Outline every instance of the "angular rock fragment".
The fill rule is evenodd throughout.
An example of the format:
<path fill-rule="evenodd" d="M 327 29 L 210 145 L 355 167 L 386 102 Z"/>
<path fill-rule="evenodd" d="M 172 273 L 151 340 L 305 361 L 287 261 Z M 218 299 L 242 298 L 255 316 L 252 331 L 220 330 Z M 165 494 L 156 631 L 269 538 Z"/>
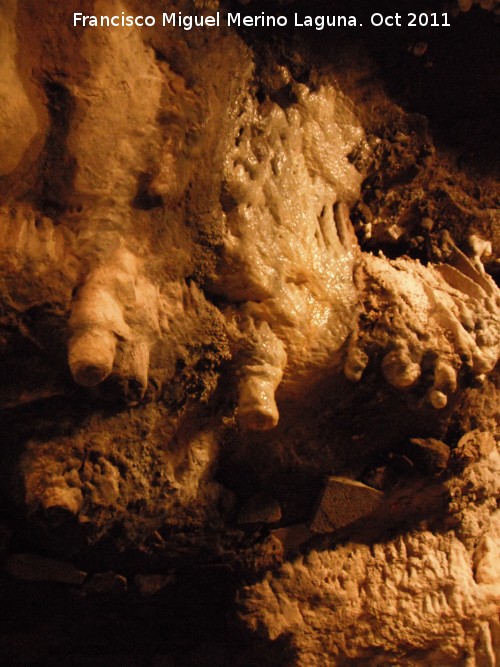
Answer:
<path fill-rule="evenodd" d="M 85 572 L 79 570 L 69 563 L 31 553 L 18 553 L 10 556 L 5 565 L 5 571 L 9 574 L 17 579 L 28 581 L 50 582 L 74 585 L 82 585 L 87 575 Z"/>
<path fill-rule="evenodd" d="M 424 472 L 431 474 L 441 474 L 447 467 L 450 455 L 450 448 L 443 442 L 434 438 L 421 439 L 419 438 L 414 438 L 410 440 L 410 449 L 412 457 L 418 467 Z"/>
<path fill-rule="evenodd" d="M 455 460 L 465 467 L 475 462 L 480 458 L 485 457 L 492 453 L 495 448 L 495 437 L 489 432 L 476 429 L 467 433 L 461 437 L 453 453 Z"/>
<path fill-rule="evenodd" d="M 359 519 L 370 514 L 377 509 L 383 497 L 382 493 L 359 482 L 351 479 L 340 477 L 329 477 L 320 498 L 315 515 L 310 525 L 312 533 L 325 533 L 332 532 L 349 525 Z"/>

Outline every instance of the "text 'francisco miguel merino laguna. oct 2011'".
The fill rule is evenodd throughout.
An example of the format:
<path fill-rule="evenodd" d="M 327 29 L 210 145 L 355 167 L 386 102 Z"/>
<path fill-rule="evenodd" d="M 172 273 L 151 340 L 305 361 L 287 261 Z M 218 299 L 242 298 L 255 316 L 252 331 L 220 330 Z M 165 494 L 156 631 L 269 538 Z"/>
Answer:
<path fill-rule="evenodd" d="M 188 31 L 197 28 L 216 28 L 221 26 L 255 28 L 281 28 L 290 27 L 323 30 L 327 28 L 351 28 L 362 27 L 363 24 L 359 18 L 353 15 L 311 15 L 296 13 L 291 16 L 267 14 L 263 12 L 253 15 L 248 15 L 236 12 L 205 14 L 184 14 L 180 12 L 162 13 L 161 18 L 150 15 L 135 15 L 123 13 L 115 15 L 87 15 L 80 12 L 73 12 L 73 27 L 100 27 L 104 28 L 119 27 L 152 27 L 156 26 L 178 28 Z M 426 12 L 419 14 L 414 13 L 386 15 L 376 11 L 367 20 L 367 24 L 372 27 L 398 27 L 402 26 L 415 27 L 451 27 L 447 13 Z"/>

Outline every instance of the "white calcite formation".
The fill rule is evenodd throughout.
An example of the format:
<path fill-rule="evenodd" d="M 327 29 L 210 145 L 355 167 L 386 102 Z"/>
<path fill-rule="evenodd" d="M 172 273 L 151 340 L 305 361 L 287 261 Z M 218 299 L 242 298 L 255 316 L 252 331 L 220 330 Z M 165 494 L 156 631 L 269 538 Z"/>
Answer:
<path fill-rule="evenodd" d="M 282 106 L 270 100 L 261 103 L 244 87 L 227 102 L 234 120 L 222 165 L 223 255 L 212 289 L 233 304 L 224 310 L 240 375 L 238 420 L 248 429 L 265 430 L 274 427 L 280 418 L 275 397 L 298 397 L 308 385 L 337 370 L 343 362 L 343 348 L 349 338 L 345 373 L 350 380 L 359 380 L 372 352 L 386 349 L 381 368 L 388 382 L 402 389 L 418 384 L 424 366 L 430 364 L 433 378 L 427 397 L 435 408 L 443 408 L 457 387 L 457 372 L 467 366 L 479 377 L 493 369 L 498 355 L 498 295 L 491 279 L 448 241 L 445 261 L 434 268 L 404 259 L 391 263 L 382 257 L 361 256 L 349 219 L 348 208 L 358 197 L 363 175 L 352 163 L 351 155 L 367 148 L 364 132 L 348 99 L 326 79 L 313 90 L 292 81 L 291 73 L 282 66 L 276 74 L 291 100 Z M 65 215 L 56 231 L 50 218 L 39 224 L 37 211 L 16 203 L 16 214 L 4 211 L 4 253 L 36 274 L 57 268 L 73 286 L 74 301 L 69 319 L 68 363 L 76 383 L 92 388 L 113 375 L 131 403 L 143 398 L 148 382 L 151 351 L 160 339 L 170 346 L 170 320 L 175 319 L 186 287 L 167 277 L 175 266 L 154 253 L 154 244 L 162 227 L 132 206 L 143 174 L 149 174 L 147 195 L 176 208 L 183 197 L 196 166 L 186 147 L 186 131 L 195 126 L 200 135 L 200 101 L 181 76 L 159 61 L 136 27 L 84 32 L 80 49 L 89 74 L 69 80 L 68 91 L 73 101 L 72 121 L 65 147 L 76 168 Z M 364 332 L 356 323 L 362 291 L 369 292 L 365 303 L 381 316 Z M 34 114 L 14 66 L 11 62 L 12 96 Z M 178 256 L 191 250 L 181 216 L 171 219 L 177 231 Z M 253 73 L 247 66 L 241 68 L 242 82 Z M 164 231 L 164 252 L 173 234 Z M 104 14 L 109 5 L 103 0 L 96 7 Z M 43 301 L 35 286 L 30 299 Z M 10 230 L 24 216 L 18 229 Z"/>
<path fill-rule="evenodd" d="M 32 94 L 32 89 L 26 72 L 21 75 L 17 63 L 19 52 L 19 46 L 16 34 L 16 22 L 17 0 L 4 0 L 1 7 L 2 15 L 0 26 L 0 42 L 3 54 L 0 64 L 0 177 L 10 174 L 18 167 L 37 137 L 41 132 L 40 121 L 28 94 L 28 89 Z"/>
<path fill-rule="evenodd" d="M 297 652 L 296 664 L 321 667 L 347 665 L 397 665 L 403 667 L 451 666 L 496 667 L 500 648 L 500 559 L 500 513 L 490 511 L 499 495 L 500 456 L 496 450 L 472 465 L 463 480 L 451 480 L 448 488 L 455 498 L 459 497 L 461 530 L 456 532 L 445 528 L 433 533 L 423 524 L 414 530 L 371 545 L 348 542 L 332 550 L 314 551 L 282 566 L 278 571 L 265 577 L 261 582 L 240 592 L 241 617 L 249 628 L 272 640 L 286 636 Z"/>
<path fill-rule="evenodd" d="M 391 263 L 384 256 L 361 255 L 348 216 L 348 206 L 358 196 L 362 175 L 351 163 L 348 156 L 365 145 L 364 133 L 348 103 L 334 87 L 323 85 L 313 92 L 298 83 L 290 90 L 296 101 L 285 108 L 269 101 L 261 104 L 247 96 L 242 99 L 232 147 L 226 159 L 223 188 L 226 204 L 224 254 L 217 288 L 228 300 L 242 304 L 226 311 L 240 359 L 239 421 L 246 428 L 265 431 L 277 425 L 279 415 L 276 398 L 299 396 L 309 384 L 339 366 L 341 349 L 350 335 L 344 370 L 350 380 L 359 381 L 372 353 L 383 351 L 382 372 L 389 383 L 400 389 L 417 386 L 424 371 L 433 378 L 426 397 L 436 410 L 444 407 L 457 388 L 458 372 L 467 368 L 480 377 L 494 369 L 500 349 L 499 317 L 500 297 L 493 280 L 486 274 L 479 259 L 470 260 L 447 238 L 443 239 L 443 262 L 432 268 L 404 258 Z M 371 325 L 361 332 L 356 321 L 362 299 Z M 285 85 L 291 76 L 283 67 L 279 72 Z"/>
<path fill-rule="evenodd" d="M 50 217 L 12 189 L 4 193 L 0 215 L 1 294 L 4 304 L 19 318 L 25 311 L 51 303 L 58 316 L 67 320 L 68 366 L 77 385 L 94 388 L 110 378 L 130 404 L 143 399 L 150 374 L 151 350 L 157 351 L 154 362 L 161 370 L 154 383 L 161 385 L 171 377 L 178 345 L 192 335 L 192 315 L 199 307 L 212 309 L 194 283 L 186 284 L 185 276 L 193 270 L 191 255 L 195 253 L 192 235 L 184 223 L 183 201 L 196 165 L 189 153 L 196 148 L 200 128 L 204 125 L 200 101 L 182 75 L 174 72 L 136 28 L 79 32 L 78 56 L 80 66 L 66 73 L 67 58 L 71 58 L 71 39 L 59 50 L 50 51 L 49 40 L 29 44 L 45 63 L 44 80 L 57 80 L 55 87 L 66 100 L 57 102 L 54 114 L 56 127 L 61 120 L 64 103 L 71 107 L 71 122 L 64 135 L 58 156 L 72 174 L 47 173 L 47 183 L 71 176 L 67 183 L 55 185 L 62 212 Z M 36 123 L 37 93 L 32 81 L 28 98 L 21 68 L 15 66 L 19 47 L 15 29 L 16 3 L 8 1 L 2 8 L 2 47 L 5 51 L 0 89 L 1 154 L 0 175 L 12 174 L 33 143 L 39 170 L 51 159 L 45 156 L 51 129 Z M 125 5 L 100 0 L 94 4 L 97 12 L 126 9 Z M 166 202 L 172 210 L 166 217 L 148 213 Z M 34 70 L 37 65 L 25 42 L 23 55 Z M 35 330 L 27 334 L 42 348 Z M 33 137 L 46 134 L 37 144 Z M 213 65 L 208 62 L 203 67 L 210 71 Z M 146 205 L 135 201 L 143 197 Z M 218 95 L 217 89 L 206 94 Z"/>
<path fill-rule="evenodd" d="M 433 379 L 426 396 L 435 409 L 446 407 L 449 396 L 455 394 L 459 372 L 469 370 L 480 379 L 495 367 L 500 352 L 500 296 L 493 280 L 485 273 L 481 263 L 475 263 L 467 257 L 446 237 L 443 242 L 443 251 L 447 261 L 425 267 L 418 262 L 402 258 L 391 262 L 382 256 L 364 255 L 359 276 L 367 292 L 366 313 L 369 324 L 356 331 L 350 339 L 345 372 L 348 378 L 357 381 L 361 378 L 371 353 L 383 351 L 382 371 L 387 381 L 396 388 L 403 389 L 418 385 L 424 372 Z"/>
<path fill-rule="evenodd" d="M 364 140 L 364 134 L 348 102 L 337 89 L 325 83 L 312 93 L 306 86 L 297 84 L 291 90 L 296 102 L 284 108 L 271 101 L 261 104 L 246 94 L 241 101 L 232 145 L 225 162 L 223 189 L 226 205 L 226 231 L 221 275 L 216 287 L 227 299 L 243 304 L 226 312 L 241 357 L 239 419 L 245 427 L 261 430 L 272 428 L 279 421 L 274 393 L 298 396 L 317 376 L 339 365 L 338 353 L 355 323 L 357 296 L 352 274 L 358 248 L 348 217 L 347 205 L 355 200 L 363 177 L 347 158 Z M 280 73 L 286 83 L 291 76 L 283 67 Z"/>

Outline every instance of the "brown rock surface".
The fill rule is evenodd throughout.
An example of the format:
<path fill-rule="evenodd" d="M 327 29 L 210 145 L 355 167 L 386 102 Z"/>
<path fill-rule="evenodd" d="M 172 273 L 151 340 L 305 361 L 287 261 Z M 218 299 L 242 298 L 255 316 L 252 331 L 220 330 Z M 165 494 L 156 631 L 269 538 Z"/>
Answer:
<path fill-rule="evenodd" d="M 375 512 L 380 505 L 384 494 L 359 482 L 345 478 L 329 477 L 326 482 L 318 503 L 310 528 L 313 533 L 328 533 L 348 526 L 352 523 Z"/>
<path fill-rule="evenodd" d="M 58 664 L 293 665 L 493 666 L 500 650 L 498 546 L 498 357 L 500 342 L 498 187 L 495 159 L 497 37 L 492 2 L 459 2 L 461 12 L 449 10 L 452 26 L 370 30 L 367 3 L 257 2 L 97 0 L 4 0 L 0 2 L 0 330 L 0 663 L 9 665 Z M 364 28 L 306 29 L 226 26 L 226 13 L 356 13 Z M 74 27 L 73 11 L 93 16 L 152 15 L 156 26 Z M 220 28 L 161 25 L 162 12 L 201 17 L 220 12 Z M 361 483 L 372 480 L 385 494 Z M 236 598 L 242 623 L 235 624 Z"/>

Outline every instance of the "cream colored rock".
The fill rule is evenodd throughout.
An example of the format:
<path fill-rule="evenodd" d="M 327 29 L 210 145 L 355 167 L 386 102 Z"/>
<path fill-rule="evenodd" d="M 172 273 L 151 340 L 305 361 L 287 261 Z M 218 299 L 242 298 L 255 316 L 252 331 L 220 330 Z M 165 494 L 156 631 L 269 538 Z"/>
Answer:
<path fill-rule="evenodd" d="M 427 393 L 427 399 L 435 409 L 442 409 L 447 405 L 449 397 L 456 393 L 458 377 L 464 369 L 469 369 L 479 378 L 493 370 L 500 352 L 500 294 L 493 280 L 479 267 L 455 246 L 450 237 L 445 237 L 444 244 L 448 262 L 425 267 L 418 262 L 406 259 L 391 261 L 382 256 L 363 255 L 360 274 L 364 283 L 371 323 L 369 332 L 355 330 L 350 340 L 344 373 L 350 379 L 356 381 L 361 378 L 367 358 L 376 351 L 386 350 L 381 365 L 386 380 L 396 388 L 403 389 L 416 386 L 423 372 L 432 374 L 432 384 Z M 378 296 L 371 296 L 372 290 L 376 290 Z"/>
<path fill-rule="evenodd" d="M 78 246 L 89 267 L 72 308 L 69 324 L 71 332 L 68 347 L 68 362 L 75 381 L 79 384 L 90 387 L 100 384 L 115 370 L 114 374 L 122 386 L 124 396 L 131 402 L 136 402 L 144 396 L 148 379 L 149 347 L 160 334 L 159 315 L 159 289 L 140 274 L 141 261 L 125 247 L 125 237 L 132 231 L 131 203 L 137 192 L 140 175 L 147 170 L 149 161 L 160 152 L 162 133 L 157 121 L 163 86 L 162 76 L 151 48 L 146 47 L 137 29 L 122 30 L 118 28 L 105 31 L 85 31 L 83 43 L 83 55 L 89 64 L 90 76 L 71 90 L 76 103 L 75 118 L 68 139 L 68 149 L 77 164 L 72 200 L 84 208 L 79 220 Z M 114 13 L 119 7 L 102 0 L 94 7 L 97 13 Z M 130 126 L 138 130 L 130 134 Z M 121 84 L 127 78 L 128 85 Z"/>
<path fill-rule="evenodd" d="M 159 309 L 159 291 L 138 274 L 138 259 L 127 250 L 120 250 L 113 255 L 108 262 L 91 270 L 78 294 L 73 306 L 69 323 L 71 334 L 68 345 L 69 365 L 76 382 L 85 386 L 98 385 L 112 373 L 118 346 L 121 350 L 119 372 L 123 383 L 133 383 L 126 389 L 126 393 L 137 394 L 136 399 L 142 398 L 147 387 L 149 355 L 149 344 L 155 336 L 160 336 Z"/>
<path fill-rule="evenodd" d="M 474 556 L 475 579 L 478 584 L 492 585 L 498 587 L 500 580 L 500 512 L 496 512 L 491 519 L 491 526 L 488 532 L 483 535 L 476 549 Z"/>
<path fill-rule="evenodd" d="M 477 461 L 479 458 L 489 456 L 495 449 L 495 437 L 490 433 L 476 429 L 467 433 L 460 438 L 454 451 L 454 456 L 462 465 L 466 466 Z"/>
<path fill-rule="evenodd" d="M 360 255 L 350 224 L 346 203 L 355 200 L 362 176 L 346 158 L 363 140 L 363 132 L 338 90 L 326 84 L 313 93 L 297 83 L 293 89 L 297 102 L 284 109 L 269 101 L 261 104 L 244 96 L 233 143 L 226 162 L 224 186 L 227 230 L 220 282 L 215 287 L 231 300 L 242 303 L 238 310 L 227 310 L 237 348 L 250 330 L 259 330 L 263 322 L 283 346 L 287 361 L 273 353 L 265 364 L 242 364 L 238 412 L 241 425 L 254 430 L 272 429 L 279 419 L 274 397 L 297 396 L 324 373 L 331 372 L 340 364 L 340 351 L 350 334 L 344 365 L 345 376 L 356 382 L 361 378 L 371 353 L 386 348 L 381 369 L 388 382 L 399 390 L 414 387 L 431 364 L 432 382 L 426 398 L 435 409 L 443 409 L 456 391 L 459 373 L 465 365 L 479 377 L 493 369 L 499 356 L 500 295 L 491 278 L 486 275 L 478 257 L 486 249 L 476 239 L 476 260 L 469 260 L 447 237 L 443 243 L 446 262 L 432 268 L 404 258 L 391 263 L 382 256 Z M 364 300 L 368 302 L 376 284 L 384 296 L 380 301 L 377 325 L 367 336 L 355 322 L 360 300 L 353 277 L 355 262 L 359 260 L 358 281 L 365 289 Z M 256 358 L 269 356 L 268 333 L 260 342 L 253 335 Z"/>
<path fill-rule="evenodd" d="M 16 22 L 17 0 L 3 0 L 0 4 L 0 47 L 2 54 L 0 62 L 0 177 L 10 174 L 19 166 L 25 154 L 37 135 L 41 130 L 34 107 L 29 98 L 25 85 L 22 80 L 17 63 L 19 45 L 16 34 Z"/>
<path fill-rule="evenodd" d="M 43 40 L 43 74 L 63 88 L 69 103 L 68 128 L 52 128 L 63 158 L 73 171 L 53 203 L 53 220 L 36 209 L 47 207 L 45 182 L 29 201 L 9 201 L 0 212 L 0 292 L 6 325 L 47 353 L 23 317 L 30 309 L 51 306 L 59 332 L 67 333 L 69 367 L 74 380 L 98 399 L 117 381 L 129 403 L 140 404 L 150 382 L 154 400 L 133 410 L 102 410 L 98 401 L 80 404 L 63 360 L 63 420 L 54 427 L 25 434 L 16 472 L 16 500 L 32 518 L 89 526 L 93 545 L 121 526 L 127 541 L 157 522 L 174 529 L 203 530 L 218 513 L 220 490 L 213 473 L 226 453 L 220 442 L 233 423 L 227 404 L 205 407 L 217 386 L 220 360 L 229 361 L 226 334 L 230 331 L 239 402 L 237 416 L 245 430 L 265 430 L 277 426 L 281 404 L 295 406 L 307 390 L 326 379 L 333 384 L 343 363 L 348 379 L 360 382 L 370 359 L 380 356 L 382 375 L 399 391 L 408 391 L 426 381 L 427 398 L 435 408 L 445 407 L 467 369 L 479 378 L 492 370 L 498 355 L 498 292 L 482 269 L 480 258 L 489 248 L 480 238 L 472 239 L 473 262 L 447 241 L 442 265 L 425 267 L 409 259 L 392 260 L 360 254 L 349 221 L 349 207 L 356 201 L 363 178 L 348 157 L 366 145 L 362 124 L 331 74 L 319 75 L 314 87 L 299 84 L 285 65 L 276 65 L 268 85 L 290 88 L 289 105 L 256 98 L 251 50 L 235 35 L 210 33 L 208 49 L 198 35 L 132 29 L 88 30 L 78 35 L 78 66 L 61 67 L 69 44 Z M 244 616 L 248 625 L 272 639 L 288 634 L 297 649 L 300 665 L 494 665 L 499 640 L 496 506 L 498 495 L 498 454 L 488 442 L 464 445 L 464 459 L 473 461 L 461 479 L 450 483 L 452 521 L 434 533 L 422 527 L 369 547 L 355 542 L 299 559 L 245 591 Z M 1 141 L 0 174 L 15 172 L 40 129 L 16 64 L 19 54 L 14 31 L 14 2 L 6 0 L 8 20 L 0 28 L 6 49 L 0 70 L 13 95 L 0 97 L 0 119 L 13 133 Z M 269 551 L 295 552 L 314 536 L 302 522 L 274 530 Z M 99 0 L 92 5 L 96 13 L 131 12 L 130 3 Z M 225 321 L 203 293 L 209 280 L 222 301 Z M 105 575 L 94 588 L 125 590 L 124 579 Z M 275 502 L 256 518 L 278 522 L 282 510 Z M 358 315 L 364 307 L 374 326 L 369 332 Z M 164 580 L 143 581 L 145 592 L 152 592 Z M 388 223 L 389 238 L 399 238 L 401 230 Z M 185 546 L 172 529 L 172 549 Z M 37 164 L 46 182 L 52 178 L 50 169 Z M 268 473 L 281 475 L 282 457 Z M 221 244 L 220 266 L 214 263 Z"/>
<path fill-rule="evenodd" d="M 346 342 L 345 376 L 355 381 L 361 378 L 373 347 L 388 347 L 382 363 L 383 374 L 393 386 L 403 389 L 417 385 L 422 372 L 422 360 L 431 353 L 436 357 L 428 400 L 437 409 L 443 408 L 456 389 L 462 355 L 478 376 L 490 371 L 498 357 L 498 302 L 491 280 L 455 248 L 448 263 L 437 268 L 441 275 L 407 260 L 392 265 L 382 258 L 366 256 L 361 260 L 368 282 L 391 283 L 387 305 L 397 316 L 376 328 L 376 341 L 366 341 L 356 322 L 359 298 L 352 273 L 360 255 L 348 218 L 348 205 L 356 200 L 363 176 L 348 159 L 352 151 L 365 144 L 364 133 L 347 99 L 327 78 L 313 91 L 298 83 L 281 67 L 278 81 L 290 85 L 295 101 L 284 109 L 270 100 L 260 103 L 246 90 L 237 94 L 232 142 L 226 153 L 222 182 L 226 246 L 214 289 L 241 306 L 226 311 L 240 368 L 238 417 L 245 428 L 260 430 L 273 428 L 280 418 L 276 398 L 301 395 L 305 388 L 340 367 Z M 124 396 L 133 403 L 141 400 L 146 390 L 151 349 L 164 334 L 162 313 L 180 310 L 149 275 L 145 256 L 148 239 L 137 237 L 133 201 L 140 194 L 142 177 L 149 174 L 151 196 L 158 196 L 171 205 L 182 197 L 192 172 L 180 127 L 195 128 L 200 114 L 199 100 L 183 78 L 166 64 L 162 66 L 138 29 L 85 30 L 81 52 L 89 73 L 67 84 L 75 107 L 66 145 L 76 169 L 66 223 L 76 232 L 70 243 L 80 272 L 69 324 L 68 364 L 77 384 L 95 387 L 112 375 L 122 387 Z M 20 252 L 38 268 L 40 254 L 59 244 L 52 261 L 68 252 L 60 232 L 51 232 L 57 241 L 45 241 L 42 250 L 33 250 L 32 240 Z M 428 342 L 414 340 L 426 336 L 425 326 L 429 313 L 437 325 L 436 335 Z M 18 233 L 5 226 L 6 247 L 11 246 Z M 112 8 L 108 0 L 99 0 L 95 11 L 105 13 Z M 173 284 L 166 292 L 183 293 L 182 286 Z M 167 132 L 160 118 L 170 118 Z M 483 330 L 471 333 L 480 320 Z M 27 218 L 37 218 L 28 208 Z M 30 232 L 29 240 L 41 235 Z"/>
<path fill-rule="evenodd" d="M 139 175 L 146 170 L 148 164 L 160 150 L 162 135 L 157 119 L 163 87 L 163 78 L 151 47 L 145 46 L 138 28 L 112 28 L 105 30 L 85 30 L 81 52 L 89 67 L 89 77 L 74 86 L 71 92 L 75 100 L 75 116 L 68 139 L 68 151 L 78 161 L 74 187 L 76 197 L 94 207 L 100 199 L 111 200 L 108 209 L 103 210 L 116 227 L 120 225 L 120 213 L 115 209 L 130 203 L 136 193 Z M 125 3 L 97 0 L 94 9 L 95 14 L 112 15 L 128 10 Z"/>
<path fill-rule="evenodd" d="M 47 302 L 55 303 L 62 309 L 66 308 L 71 296 L 71 291 L 78 278 L 80 267 L 80 263 L 73 249 L 73 236 L 69 230 L 55 225 L 51 219 L 34 211 L 31 207 L 17 203 L 14 207 L 0 207 L 0 292 L 3 303 L 14 311 L 21 312 L 31 307 Z"/>
<path fill-rule="evenodd" d="M 255 430 L 267 430 L 277 425 L 279 415 L 275 399 L 275 392 L 282 379 L 287 357 L 282 342 L 272 331 L 267 323 L 263 321 L 257 329 L 253 319 L 249 318 L 246 322 L 240 324 L 241 337 L 240 342 L 242 360 L 240 367 L 240 372 L 238 410 L 238 418 L 244 427 Z"/>
<path fill-rule="evenodd" d="M 462 510 L 465 520 L 460 538 L 452 531 L 432 533 L 425 529 L 408 532 L 391 539 L 368 546 L 352 542 L 321 552 L 314 551 L 282 566 L 277 573 L 268 575 L 259 583 L 242 591 L 240 600 L 242 618 L 248 627 L 272 640 L 287 634 L 298 655 L 295 665 L 334 666 L 350 663 L 358 665 L 398 665 L 406 667 L 456 666 L 469 665 L 495 667 L 500 647 L 498 643 L 498 616 L 500 609 L 500 573 L 498 567 L 498 512 L 491 516 L 488 512 L 489 499 L 497 498 L 500 490 L 492 475 L 498 474 L 500 459 L 496 451 L 489 459 L 477 464 L 467 479 L 454 480 L 463 489 Z M 477 507 L 468 503 L 467 495 L 479 494 L 485 485 L 489 488 L 484 502 Z"/>
<path fill-rule="evenodd" d="M 243 97 L 233 140 L 225 165 L 224 193 L 227 200 L 225 250 L 220 279 L 215 288 L 228 298 L 243 303 L 236 314 L 230 309 L 230 316 L 243 334 L 249 319 L 256 323 L 250 327 L 261 332 L 263 323 L 282 344 L 287 360 L 281 352 L 265 370 L 257 372 L 242 371 L 239 414 L 242 424 L 250 428 L 270 428 L 278 422 L 273 395 L 279 384 L 278 395 L 297 394 L 321 373 L 338 364 L 338 352 L 353 326 L 356 296 L 352 273 L 358 247 L 350 223 L 345 202 L 354 202 L 363 176 L 348 161 L 348 155 L 363 139 L 363 131 L 348 103 L 339 91 L 326 83 L 313 92 L 296 83 L 292 89 L 298 101 L 285 109 L 269 101 L 261 104 L 247 95 Z M 255 339 L 255 356 L 266 358 L 269 337 L 267 333 L 260 343 Z M 242 337 L 235 332 L 236 341 Z"/>
<path fill-rule="evenodd" d="M 203 379 L 189 385 L 190 396 L 206 401 L 218 384 L 217 364 L 229 355 L 223 318 L 190 277 L 196 264 L 190 255 L 196 251 L 181 204 L 195 164 L 187 158 L 196 142 L 193 129 L 199 120 L 198 96 L 190 90 L 186 78 L 170 69 L 138 29 L 83 32 L 78 45 L 79 68 L 72 63 L 60 85 L 71 109 L 71 122 L 58 139 L 61 156 L 74 171 L 63 189 L 58 189 L 57 220 L 37 213 L 38 200 L 3 207 L 0 218 L 0 292 L 9 317 L 17 324 L 28 309 L 50 307 L 59 334 L 68 341 L 68 366 L 75 382 L 89 389 L 94 398 L 125 398 L 130 405 L 141 402 L 152 373 L 151 394 L 158 398 L 167 386 L 170 402 L 195 401 L 180 394 L 189 383 L 191 369 L 202 357 L 205 344 L 212 355 Z M 174 413 L 154 406 L 141 425 L 123 414 L 99 420 L 97 440 L 95 421 L 56 441 L 30 440 L 18 466 L 23 481 L 21 495 L 30 515 L 73 518 L 86 525 L 96 516 L 126 515 L 130 508 L 147 501 L 164 510 L 193 503 L 198 496 L 211 499 L 207 506 L 215 503 L 219 488 L 209 480 L 218 447 L 211 423 L 193 432 L 184 432 Z M 72 46 L 69 39 L 60 43 L 61 53 L 47 40 L 44 44 L 44 68 L 57 79 L 61 70 L 58 66 Z M 49 355 L 32 330 L 24 326 L 22 334 L 34 341 L 66 380 L 67 366 Z M 127 3 L 96 2 L 95 9 L 100 12 L 130 11 Z M 178 372 L 177 386 L 168 386 L 178 368 L 186 367 L 185 378 Z M 157 40 L 168 53 L 170 42 L 164 31 Z M 159 469 L 161 481 L 153 491 L 150 481 Z M 178 174 L 168 173 L 168 163 L 179 165 Z M 189 133 L 190 149 L 186 149 L 184 132 Z M 175 439 L 175 452 L 165 447 Z M 112 432 L 125 434 L 115 442 Z M 53 21 L 62 21 L 56 11 Z"/>

